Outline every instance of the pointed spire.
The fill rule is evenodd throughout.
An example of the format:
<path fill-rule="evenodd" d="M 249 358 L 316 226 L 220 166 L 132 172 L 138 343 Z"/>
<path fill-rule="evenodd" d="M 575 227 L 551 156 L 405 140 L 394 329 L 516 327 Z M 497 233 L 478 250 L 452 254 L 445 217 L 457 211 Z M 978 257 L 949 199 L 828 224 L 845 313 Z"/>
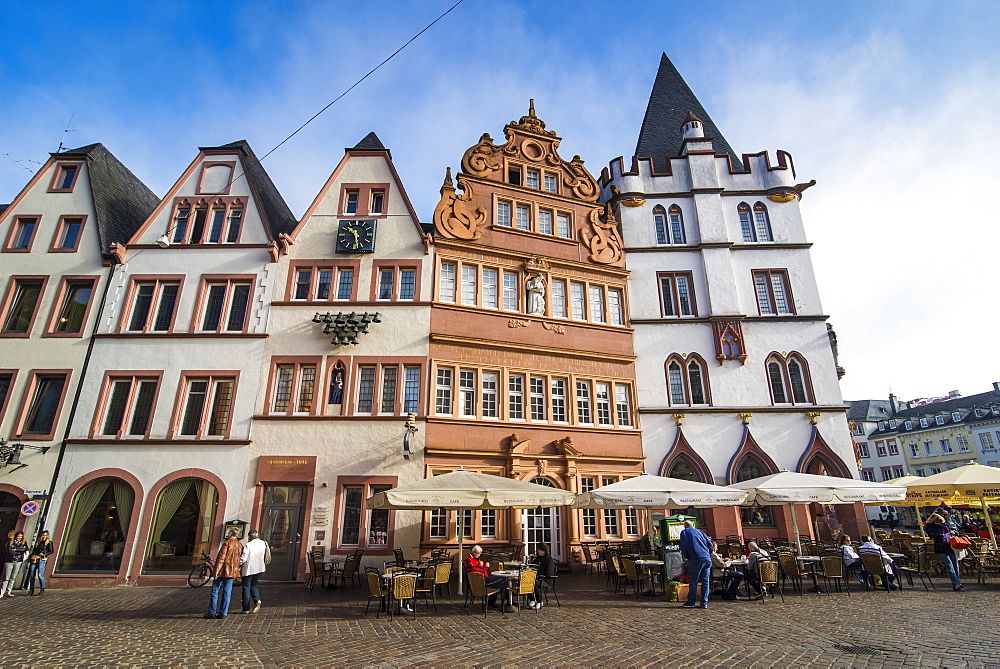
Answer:
<path fill-rule="evenodd" d="M 388 151 L 374 131 L 370 132 L 352 148 L 347 150 L 368 151 Z"/>
<path fill-rule="evenodd" d="M 657 169 L 666 170 L 665 157 L 680 155 L 683 137 L 679 129 L 686 123 L 688 115 L 694 116 L 703 124 L 706 137 L 712 138 L 717 152 L 731 155 L 737 168 L 742 167 L 739 157 L 726 140 L 693 92 L 667 56 L 663 52 L 642 125 L 635 153 L 639 157 L 653 157 Z"/>
<path fill-rule="evenodd" d="M 446 173 L 444 181 L 440 191 L 443 196 L 445 191 L 449 191 L 454 192 L 455 190 L 454 184 L 452 178 L 451 170 L 450 166 L 446 168 Z"/>
<path fill-rule="evenodd" d="M 534 99 L 532 98 L 533 99 L 529 99 L 529 116 L 532 118 L 537 118 L 534 105 Z"/>

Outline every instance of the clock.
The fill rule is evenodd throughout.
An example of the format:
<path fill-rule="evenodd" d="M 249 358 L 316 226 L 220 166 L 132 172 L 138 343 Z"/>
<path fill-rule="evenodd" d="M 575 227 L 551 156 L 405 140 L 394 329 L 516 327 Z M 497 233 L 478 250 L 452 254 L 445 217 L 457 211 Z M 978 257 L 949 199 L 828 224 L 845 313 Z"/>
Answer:
<path fill-rule="evenodd" d="M 341 220 L 338 227 L 336 246 L 336 253 L 373 253 L 375 249 L 376 219 L 361 219 L 359 220 Z"/>

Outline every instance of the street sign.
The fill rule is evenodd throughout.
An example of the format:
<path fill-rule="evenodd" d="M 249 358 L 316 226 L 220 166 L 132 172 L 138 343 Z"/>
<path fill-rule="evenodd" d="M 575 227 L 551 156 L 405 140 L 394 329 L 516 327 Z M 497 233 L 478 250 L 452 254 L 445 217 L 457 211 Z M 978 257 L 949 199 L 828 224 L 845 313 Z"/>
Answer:
<path fill-rule="evenodd" d="M 42 489 L 38 490 L 26 490 L 23 492 L 27 495 L 46 495 L 48 490 Z"/>
<path fill-rule="evenodd" d="M 20 509 L 22 515 L 29 516 L 36 514 L 40 509 L 40 504 L 34 501 L 30 501 L 23 504 Z"/>

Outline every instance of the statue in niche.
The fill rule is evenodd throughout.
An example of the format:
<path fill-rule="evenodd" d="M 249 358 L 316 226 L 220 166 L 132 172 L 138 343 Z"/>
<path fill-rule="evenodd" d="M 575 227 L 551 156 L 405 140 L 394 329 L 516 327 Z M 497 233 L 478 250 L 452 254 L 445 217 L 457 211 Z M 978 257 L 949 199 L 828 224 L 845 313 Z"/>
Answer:
<path fill-rule="evenodd" d="M 545 281 L 540 274 L 534 274 L 528 281 L 526 285 L 527 293 L 527 314 L 543 316 L 546 314 L 545 301 Z"/>

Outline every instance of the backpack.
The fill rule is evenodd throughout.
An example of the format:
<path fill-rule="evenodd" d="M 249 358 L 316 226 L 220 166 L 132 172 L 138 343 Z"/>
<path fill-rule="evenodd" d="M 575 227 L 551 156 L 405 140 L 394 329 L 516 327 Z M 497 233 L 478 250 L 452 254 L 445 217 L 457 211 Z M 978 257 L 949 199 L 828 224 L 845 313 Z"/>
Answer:
<path fill-rule="evenodd" d="M 270 564 L 272 560 L 272 557 L 269 545 L 265 542 L 264 562 L 265 566 Z"/>

